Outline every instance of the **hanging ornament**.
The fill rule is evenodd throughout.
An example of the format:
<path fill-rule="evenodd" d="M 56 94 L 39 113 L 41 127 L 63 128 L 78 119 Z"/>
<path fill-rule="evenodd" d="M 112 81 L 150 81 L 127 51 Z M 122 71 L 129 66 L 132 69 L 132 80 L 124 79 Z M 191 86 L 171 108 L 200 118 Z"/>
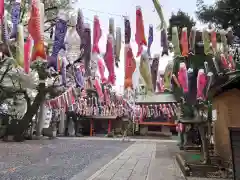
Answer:
<path fill-rule="evenodd" d="M 84 86 L 84 77 L 83 76 L 84 72 L 83 74 L 82 69 L 80 65 L 75 65 L 74 67 L 75 79 L 77 86 L 78 87 L 82 89 Z"/>
<path fill-rule="evenodd" d="M 17 27 L 17 42 L 18 44 L 16 53 L 17 53 L 16 57 L 17 63 L 17 65 L 23 68 L 24 66 L 24 31 L 23 26 L 22 24 L 18 24 Z"/>
<path fill-rule="evenodd" d="M 207 81 L 206 76 L 203 69 L 199 69 L 197 79 L 197 99 L 204 100 L 205 100 L 204 90 L 207 84 Z"/>
<path fill-rule="evenodd" d="M 62 78 L 62 84 L 65 86 L 67 86 L 66 67 L 67 69 L 68 62 L 66 56 L 66 51 L 62 49 L 61 49 L 58 54 L 57 69 L 59 73 L 60 71 Z"/>
<path fill-rule="evenodd" d="M 222 45 L 222 51 L 224 54 L 225 55 L 229 54 L 228 53 L 228 47 L 226 35 L 226 31 L 224 30 L 220 30 L 221 41 Z"/>
<path fill-rule="evenodd" d="M 145 82 L 147 90 L 147 92 L 153 92 L 153 87 L 151 75 L 149 66 L 149 62 L 147 53 L 143 53 L 141 56 L 140 60 L 140 64 L 139 69 L 141 75 Z"/>
<path fill-rule="evenodd" d="M 171 91 L 172 89 L 172 82 L 171 84 L 172 77 L 173 67 L 173 63 L 171 60 L 167 65 L 165 69 L 164 76 L 164 89 L 168 91 Z"/>
<path fill-rule="evenodd" d="M 154 116 L 155 118 L 159 117 L 158 110 L 158 106 L 156 104 L 154 107 Z"/>
<path fill-rule="evenodd" d="M 234 52 L 230 51 L 228 56 L 228 60 L 230 64 L 230 68 L 232 71 L 236 70 L 236 64 L 234 60 L 233 59 L 233 53 Z"/>
<path fill-rule="evenodd" d="M 193 54 L 195 54 L 195 50 L 196 38 L 196 31 L 197 31 L 196 27 L 192 27 L 190 32 L 189 43 L 190 52 Z"/>
<path fill-rule="evenodd" d="M 224 69 L 228 69 L 229 67 L 228 62 L 224 54 L 223 53 L 220 55 L 221 63 Z"/>
<path fill-rule="evenodd" d="M 120 59 L 121 46 L 122 42 L 121 35 L 121 29 L 122 28 L 118 27 L 116 29 L 116 39 L 115 43 L 116 47 L 115 52 L 115 63 L 116 67 L 119 67 Z"/>
<path fill-rule="evenodd" d="M 172 27 L 172 41 L 174 52 L 174 56 L 176 57 L 181 56 L 181 52 L 179 42 L 179 37 L 178 33 L 179 35 L 177 27 Z"/>
<path fill-rule="evenodd" d="M 212 48 L 214 55 L 216 54 L 217 50 L 217 39 L 216 34 L 217 34 L 214 28 L 211 32 L 211 40 Z"/>
<path fill-rule="evenodd" d="M 141 7 L 137 6 L 136 9 L 136 29 L 135 40 L 138 46 L 138 48 L 137 57 L 138 57 L 142 54 L 143 50 L 143 45 L 146 46 L 147 44 L 145 37 L 144 26 L 143 17 Z"/>
<path fill-rule="evenodd" d="M 215 57 L 212 58 L 214 66 L 217 72 L 218 75 L 220 72 L 219 64 L 218 63 L 215 58 Z"/>
<path fill-rule="evenodd" d="M 80 38 L 76 29 L 77 19 L 77 15 L 74 13 L 73 12 L 70 16 L 69 21 L 68 20 L 69 27 L 68 27 L 66 32 L 65 33 L 65 37 L 64 41 L 66 48 L 66 56 L 69 63 L 72 64 L 78 59 L 81 54 L 81 51 L 79 51 L 81 44 L 81 38 Z"/>
<path fill-rule="evenodd" d="M 172 77 L 175 83 L 178 87 L 179 89 L 181 87 L 177 78 L 175 74 L 172 74 Z"/>
<path fill-rule="evenodd" d="M 158 29 L 167 29 L 167 25 L 165 20 L 163 14 L 162 6 L 160 5 L 158 0 L 152 0 L 155 8 L 157 12 L 160 19 L 161 23 L 158 27 Z"/>
<path fill-rule="evenodd" d="M 202 33 L 202 37 L 204 45 L 204 51 L 205 55 L 207 55 L 212 54 L 211 49 L 210 43 L 209 34 L 206 28 L 204 28 Z"/>

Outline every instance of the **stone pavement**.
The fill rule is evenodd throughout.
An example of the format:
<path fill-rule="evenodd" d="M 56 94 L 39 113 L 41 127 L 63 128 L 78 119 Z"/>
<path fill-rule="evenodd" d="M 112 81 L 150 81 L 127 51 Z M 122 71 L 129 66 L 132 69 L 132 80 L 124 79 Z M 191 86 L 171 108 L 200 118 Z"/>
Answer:
<path fill-rule="evenodd" d="M 154 142 L 155 141 L 149 142 L 145 140 L 136 142 L 129 147 L 94 174 L 86 180 L 184 180 L 186 179 L 183 175 L 175 160 L 175 156 L 178 149 L 175 142 L 170 142 L 165 140 Z M 187 178 L 187 180 L 219 180 L 217 179 L 192 178 Z M 79 180 L 79 176 L 71 179 L 72 180 Z"/>
<path fill-rule="evenodd" d="M 137 142 L 132 145 L 101 169 L 89 178 L 86 180 L 147 180 L 170 180 L 174 179 L 181 180 L 182 177 L 180 171 L 178 172 L 176 171 L 177 167 L 175 167 L 174 158 L 170 157 L 168 152 L 166 148 L 162 150 L 164 152 L 161 163 L 158 167 L 156 167 L 156 158 L 157 146 L 164 147 L 169 147 L 163 139 L 162 143 L 150 142 Z M 161 172 L 161 176 L 155 172 L 156 168 L 157 168 L 157 172 Z M 175 146 L 177 145 L 174 143 L 169 143 Z"/>

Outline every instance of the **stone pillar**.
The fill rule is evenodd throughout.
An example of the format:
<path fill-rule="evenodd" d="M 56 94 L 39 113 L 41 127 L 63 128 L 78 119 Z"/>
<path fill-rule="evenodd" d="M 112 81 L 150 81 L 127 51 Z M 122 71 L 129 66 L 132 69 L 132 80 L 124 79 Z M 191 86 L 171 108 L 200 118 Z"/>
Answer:
<path fill-rule="evenodd" d="M 59 131 L 59 135 L 64 135 L 65 129 L 65 123 L 66 117 L 65 112 L 62 108 L 60 111 L 60 116 L 59 129 L 58 127 Z"/>
<path fill-rule="evenodd" d="M 37 115 L 38 119 L 37 119 L 36 134 L 37 136 L 41 136 L 42 134 L 42 130 L 44 125 L 46 110 L 45 102 L 43 101 L 40 106 L 40 110 L 38 116 Z"/>
<path fill-rule="evenodd" d="M 68 116 L 68 132 L 69 136 L 75 136 L 75 123 L 74 123 L 72 118 L 74 118 L 72 116 Z"/>

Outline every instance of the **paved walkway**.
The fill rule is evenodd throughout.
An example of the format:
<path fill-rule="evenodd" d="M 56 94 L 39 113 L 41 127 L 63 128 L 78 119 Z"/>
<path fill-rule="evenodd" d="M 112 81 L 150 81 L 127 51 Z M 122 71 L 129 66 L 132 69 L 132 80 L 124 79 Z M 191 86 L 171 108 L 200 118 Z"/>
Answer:
<path fill-rule="evenodd" d="M 147 180 L 170 180 L 175 179 L 181 180 L 181 174 L 176 174 L 180 172 L 175 171 L 179 167 L 175 167 L 174 158 L 170 157 L 168 151 L 166 151 L 169 146 L 164 143 L 148 142 L 137 142 L 132 145 L 106 165 L 89 178 L 86 180 Z M 163 158 L 161 165 L 160 163 L 156 170 L 156 158 L 157 146 L 161 146 L 161 148 L 165 153 L 162 158 Z M 156 172 L 157 169 L 157 172 L 161 172 L 162 176 L 160 177 Z M 76 177 L 72 179 L 73 180 L 78 179 Z M 170 143 L 175 145 L 175 143 Z"/>

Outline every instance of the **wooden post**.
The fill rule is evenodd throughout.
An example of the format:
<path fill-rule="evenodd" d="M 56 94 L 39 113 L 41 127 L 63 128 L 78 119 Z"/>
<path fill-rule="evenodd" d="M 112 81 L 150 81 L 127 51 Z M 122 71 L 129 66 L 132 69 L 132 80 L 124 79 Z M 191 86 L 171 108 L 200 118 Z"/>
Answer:
<path fill-rule="evenodd" d="M 111 132 L 112 127 L 111 127 L 112 125 L 112 121 L 110 120 L 108 120 L 108 134 L 112 133 Z"/>
<path fill-rule="evenodd" d="M 93 124 L 93 119 L 91 119 L 90 122 L 90 136 L 93 136 L 93 127 L 94 129 Z"/>

